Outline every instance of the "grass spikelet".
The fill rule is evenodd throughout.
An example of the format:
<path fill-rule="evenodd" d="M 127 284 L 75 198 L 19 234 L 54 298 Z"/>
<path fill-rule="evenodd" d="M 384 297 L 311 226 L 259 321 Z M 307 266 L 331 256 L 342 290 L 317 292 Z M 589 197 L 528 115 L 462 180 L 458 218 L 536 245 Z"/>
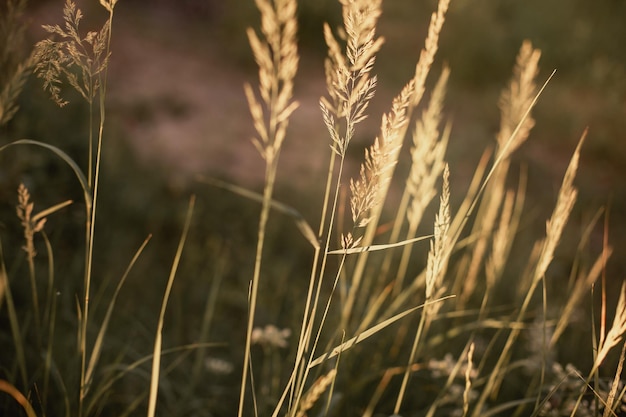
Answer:
<path fill-rule="evenodd" d="M 311 409 L 334 380 L 336 376 L 336 369 L 332 369 L 327 374 L 320 377 L 315 381 L 309 391 L 302 398 L 296 417 L 306 417 L 306 412 Z"/>
<path fill-rule="evenodd" d="M 577 192 L 573 183 L 578 166 L 579 154 L 587 132 L 585 131 L 582 136 L 568 166 L 553 214 L 547 224 L 547 230 L 546 237 L 540 245 L 536 246 L 540 252 L 535 265 L 526 295 L 517 315 L 517 321 L 521 321 L 525 315 L 538 285 L 545 276 L 546 271 L 552 260 L 555 250 L 576 198 Z M 476 409 L 471 416 L 477 417 L 479 411 L 484 404 L 488 395 L 497 393 L 505 375 L 504 369 L 510 358 L 511 350 L 520 333 L 520 329 L 512 329 L 497 362 L 486 383 L 484 389 L 477 402 Z"/>
<path fill-rule="evenodd" d="M 434 239 L 431 243 L 431 248 L 428 255 L 428 259 L 426 277 L 426 300 L 430 301 L 441 288 L 441 282 L 445 273 L 450 250 L 448 243 L 448 232 L 451 218 L 450 214 L 449 199 L 450 195 L 449 186 L 449 169 L 446 163 L 443 173 L 443 183 L 442 194 L 440 200 L 440 207 L 435 219 L 434 235 Z"/>
<path fill-rule="evenodd" d="M 256 0 L 257 7 L 261 13 L 261 31 L 264 36 L 263 40 L 259 39 L 254 30 L 248 28 L 248 37 L 259 68 L 259 89 L 261 98 L 265 105 L 264 111 L 249 84 L 244 86 L 255 127 L 259 137 L 252 140 L 266 163 L 262 207 L 259 221 L 254 269 L 249 296 L 249 313 L 246 332 L 246 339 L 238 411 L 239 416 L 243 416 L 248 374 L 251 367 L 250 351 L 255 317 L 266 227 L 271 207 L 279 153 L 286 134 L 289 118 L 299 104 L 292 100 L 293 90 L 293 80 L 297 71 L 299 59 L 296 36 L 297 30 L 297 2 L 293 0 Z M 253 396 L 255 388 L 251 377 Z"/>
<path fill-rule="evenodd" d="M 412 137 L 413 143 L 411 150 L 411 169 L 407 181 L 406 189 L 411 201 L 407 214 L 409 225 L 416 227 L 420 223 L 424 210 L 436 194 L 435 185 L 436 180 L 442 172 L 444 165 L 443 159 L 447 144 L 445 140 L 439 141 L 440 135 L 440 127 L 442 116 L 443 103 L 445 96 L 447 83 L 450 73 L 449 67 L 445 67 L 433 91 L 431 99 L 427 108 L 422 115 L 421 119 L 417 121 Z"/>
<path fill-rule="evenodd" d="M 425 82 L 435 57 L 438 50 L 439 38 L 450 2 L 449 0 L 439 0 L 437 11 L 432 14 L 425 43 L 425 47 L 421 51 L 419 60 L 416 66 L 414 78 L 414 84 L 413 107 L 421 101 L 424 91 Z"/>
<path fill-rule="evenodd" d="M 538 281 L 544 276 L 547 269 L 553 258 L 555 249 L 559 242 L 563 231 L 577 197 L 577 190 L 573 184 L 577 172 L 580 153 L 581 148 L 587 134 L 586 130 L 582 136 L 566 171 L 560 191 L 558 196 L 556 205 L 552 215 L 546 226 L 546 238 L 534 275 L 534 281 Z"/>
<path fill-rule="evenodd" d="M 624 343 L 621 351 L 617 369 L 609 392 L 605 406 L 603 417 L 609 417 L 616 414 L 612 411 L 616 401 L 623 402 L 623 391 L 618 398 L 617 392 L 620 387 L 621 377 L 624 362 L 626 355 L 626 343 Z"/>
<path fill-rule="evenodd" d="M 31 57 L 23 58 L 21 51 L 24 45 L 26 27 L 23 22 L 27 2 L 23 0 L 9 0 L 5 2 L 6 6 L 0 6 L 0 126 L 4 125 L 10 121 L 18 109 L 17 99 L 23 89 L 27 79 L 32 71 L 35 60 Z"/>
<path fill-rule="evenodd" d="M 464 279 L 460 302 L 465 303 L 475 290 L 479 273 L 495 226 L 505 193 L 505 185 L 508 174 L 510 156 L 527 138 L 534 124 L 530 111 L 533 105 L 537 91 L 535 83 L 535 78 L 538 72 L 538 62 L 541 54 L 539 50 L 533 49 L 530 42 L 525 40 L 517 56 L 512 78 L 507 89 L 503 90 L 500 100 L 501 120 L 500 129 L 496 137 L 497 144 L 496 159 L 494 163 L 493 174 L 487 186 L 477 214 L 478 221 L 473 225 L 473 233 L 479 237 L 473 248 L 469 260 L 469 270 Z"/>
<path fill-rule="evenodd" d="M 294 80 L 297 71 L 299 59 L 296 36 L 297 29 L 296 14 L 296 2 L 289 0 L 256 0 L 256 4 L 261 13 L 261 31 L 265 40 L 260 40 L 253 28 L 248 28 L 247 33 L 249 41 L 259 69 L 259 93 L 266 108 L 265 112 L 256 97 L 250 84 L 245 84 L 245 91 L 255 128 L 259 137 L 252 140 L 265 160 L 271 165 L 276 158 L 286 134 L 289 117 L 298 106 L 297 102 L 292 101 Z"/>
<path fill-rule="evenodd" d="M 23 183 L 18 186 L 18 204 L 16 209 L 17 215 L 21 222 L 25 244 L 23 248 L 27 255 L 32 300 L 33 304 L 33 311 L 35 323 L 35 327 L 38 332 L 41 328 L 40 304 L 38 295 L 34 260 L 37 254 L 34 242 L 34 237 L 36 233 L 41 233 L 47 220 L 46 216 L 72 203 L 68 201 L 59 204 L 35 214 L 33 212 L 34 204 L 31 200 L 30 193 Z M 38 337 L 42 335 L 38 334 Z"/>
<path fill-rule="evenodd" d="M 355 126 L 367 117 L 365 113 L 374 94 L 377 81 L 376 76 L 370 76 L 375 60 L 375 56 L 384 42 L 382 37 L 376 37 L 376 25 L 381 13 L 381 0 L 357 0 L 355 1 L 342 1 L 344 28 L 346 35 L 346 51 L 344 55 L 328 24 L 324 24 L 324 35 L 329 51 L 325 66 L 327 88 L 330 100 L 322 97 L 320 103 L 325 123 L 331 135 L 333 151 L 343 159 L 349 144 L 355 132 Z M 345 133 L 341 135 L 336 124 L 342 118 L 345 123 Z"/>
<path fill-rule="evenodd" d="M 414 77 L 407 83 L 401 92 L 394 100 L 391 114 L 383 118 L 381 133 L 387 139 L 399 139 L 398 147 L 401 147 L 406 133 L 407 122 L 411 117 L 413 109 L 421 100 L 424 90 L 424 85 L 438 47 L 439 34 L 445 20 L 445 14 L 448 8 L 449 0 L 439 0 L 438 9 L 432 16 L 429 28 L 429 33 L 417 64 Z M 359 297 L 360 302 L 355 310 L 361 311 L 365 309 L 365 301 L 369 299 L 372 280 L 365 280 L 366 284 L 361 289 L 361 282 L 365 273 L 368 256 L 368 252 L 363 252 L 358 259 L 353 275 L 352 287 L 344 311 L 344 320 L 352 316 L 357 291 L 363 295 Z M 371 219 L 364 234 L 363 244 L 368 245 L 372 244 L 382 212 L 383 203 L 377 205 L 370 215 Z M 378 201 L 385 202 L 389 188 L 386 180 L 380 188 Z M 387 174 L 389 179 L 393 175 L 395 168 L 395 162 Z M 400 115 L 400 117 L 395 117 L 390 115 Z"/>
<path fill-rule="evenodd" d="M 426 275 L 426 303 L 430 302 L 441 295 L 445 289 L 442 285 L 442 280 L 446 270 L 451 248 L 448 242 L 448 233 L 451 218 L 449 204 L 450 193 L 449 188 L 449 170 L 446 163 L 443 173 L 443 184 L 439 210 L 435 217 L 434 236 L 428 256 Z M 394 414 L 398 414 L 400 410 L 408 384 L 411 368 L 416 358 L 419 344 L 427 331 L 432 318 L 441 309 L 441 303 L 434 303 L 425 305 L 413 343 L 394 410 Z"/>
<path fill-rule="evenodd" d="M 475 344 L 472 342 L 470 345 L 469 350 L 467 354 L 467 366 L 465 370 L 465 386 L 463 394 L 463 416 L 466 417 L 469 411 L 470 396 L 472 385 L 472 376 L 474 368 L 473 360 L 473 356 L 475 348 Z"/>
<path fill-rule="evenodd" d="M 573 288 L 568 299 L 559 316 L 559 320 L 551 337 L 549 346 L 553 348 L 565 329 L 575 312 L 584 295 L 590 290 L 601 274 L 612 251 L 609 247 L 598 257 L 585 277 L 579 278 Z"/>
<path fill-rule="evenodd" d="M 28 260 L 32 299 L 33 305 L 33 312 L 35 320 L 36 329 L 41 329 L 40 320 L 39 303 L 35 273 L 34 259 L 36 255 L 36 251 L 34 245 L 34 234 L 43 230 L 46 221 L 45 217 L 35 222 L 33 219 L 33 213 L 34 204 L 30 199 L 30 194 L 24 185 L 20 184 L 18 191 L 18 198 L 17 215 L 21 222 L 24 232 L 25 246 L 22 247 L 26 251 Z"/>
<path fill-rule="evenodd" d="M 50 93 L 52 99 L 61 107 L 69 103 L 61 97 L 62 76 L 76 89 L 87 102 L 91 103 L 96 95 L 103 81 L 100 76 L 107 68 L 109 56 L 108 47 L 111 20 L 107 20 L 99 32 L 89 32 L 81 38 L 79 27 L 83 14 L 71 0 L 67 0 L 64 7 L 64 14 L 65 27 L 63 28 L 58 25 L 44 25 L 43 27 L 50 35 L 56 35 L 62 39 L 58 41 L 47 39 L 36 44 L 34 54 L 36 62 L 35 71 L 37 77 L 43 79 L 44 89 Z M 78 70 L 80 78 L 75 74 L 74 70 Z"/>
<path fill-rule="evenodd" d="M 372 218 L 369 214 L 372 209 L 376 208 L 382 203 L 390 182 L 392 174 L 397 162 L 403 139 L 401 135 L 407 123 L 407 111 L 412 90 L 412 83 L 409 83 L 393 101 L 392 110 L 389 114 L 383 114 L 381 134 L 370 148 L 365 151 L 365 162 L 361 165 L 360 178 L 355 181 L 351 181 L 350 186 L 352 192 L 351 205 L 353 221 L 356 227 L 365 227 Z"/>
<path fill-rule="evenodd" d="M 449 135 L 449 129 L 447 129 L 442 137 L 440 131 L 443 103 L 445 97 L 446 87 L 450 72 L 449 68 L 445 67 L 434 89 L 428 106 L 416 124 L 412 135 L 413 145 L 411 149 L 411 166 L 405 189 L 399 205 L 390 239 L 392 241 L 397 241 L 405 215 L 408 222 L 408 229 L 406 233 L 406 239 L 411 239 L 415 237 L 425 209 L 432 200 L 436 194 L 436 182 L 444 167 L 444 158 Z M 411 248 L 407 246 L 403 250 L 394 285 L 394 291 L 396 295 L 402 288 L 411 253 Z M 389 251 L 383 267 L 383 275 L 389 269 L 392 258 Z"/>
<path fill-rule="evenodd" d="M 365 150 L 365 162 L 361 165 L 360 176 L 358 180 L 351 180 L 350 186 L 352 194 L 351 199 L 352 215 L 355 227 L 367 227 L 363 241 L 363 245 L 371 245 L 374 231 L 372 224 L 377 225 L 399 155 L 408 122 L 408 112 L 413 90 L 413 81 L 406 85 L 398 96 L 393 101 L 391 113 L 383 115 L 381 133 L 369 150 Z M 358 268 L 353 277 L 352 285 L 343 310 L 344 318 L 350 317 L 357 293 L 360 288 L 362 273 Z M 363 263 L 367 258 L 368 252 L 363 252 L 358 262 Z"/>
<path fill-rule="evenodd" d="M 536 121 L 529 115 L 524 119 L 524 115 L 531 106 L 537 91 L 535 80 L 538 73 L 538 64 L 541 54 L 538 49 L 534 49 L 529 41 L 524 41 L 517 57 L 513 78 L 508 89 L 504 91 L 500 99 L 500 108 L 502 113 L 500 130 L 497 136 L 497 142 L 499 146 L 499 157 L 506 158 L 512 154 L 527 138 Z"/>

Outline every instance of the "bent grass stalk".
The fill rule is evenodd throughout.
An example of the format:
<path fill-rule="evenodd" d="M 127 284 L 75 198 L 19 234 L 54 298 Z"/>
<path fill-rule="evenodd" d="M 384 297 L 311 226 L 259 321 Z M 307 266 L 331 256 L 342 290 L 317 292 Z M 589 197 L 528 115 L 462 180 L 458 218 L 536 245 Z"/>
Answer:
<path fill-rule="evenodd" d="M 156 406 L 159 382 L 160 370 L 160 363 L 162 355 L 162 331 L 164 323 L 165 313 L 171 291 L 176 275 L 190 226 L 195 204 L 195 196 L 192 196 L 190 199 L 183 230 L 170 272 L 160 311 L 152 359 L 152 372 L 151 372 L 148 408 L 147 417 L 154 417 L 156 412 Z"/>

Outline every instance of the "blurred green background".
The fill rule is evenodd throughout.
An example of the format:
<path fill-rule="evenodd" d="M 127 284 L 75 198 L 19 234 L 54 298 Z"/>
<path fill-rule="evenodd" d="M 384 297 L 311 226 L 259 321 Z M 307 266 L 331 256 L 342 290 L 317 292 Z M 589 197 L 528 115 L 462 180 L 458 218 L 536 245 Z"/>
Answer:
<path fill-rule="evenodd" d="M 122 345 L 132 339 L 127 355 L 135 359 L 150 350 L 161 298 L 177 242 L 189 193 L 198 194 L 197 211 L 168 314 L 168 346 L 192 342 L 197 337 L 198 323 L 217 270 L 222 268 L 221 298 L 210 335 L 229 347 L 216 349 L 215 355 L 238 365 L 243 345 L 243 325 L 246 315 L 246 289 L 251 276 L 259 205 L 197 181 L 196 174 L 218 177 L 260 191 L 264 165 L 249 140 L 253 131 L 242 86 L 247 81 L 256 84 L 256 69 L 245 36 L 246 26 L 259 27 L 259 16 L 252 0 L 214 1 L 119 0 L 114 21 L 102 182 L 96 237 L 95 299 L 107 299 L 136 249 L 148 234 L 155 235 L 124 290 L 119 309 L 135 319 L 122 320 L 113 340 Z M 438 55 L 428 82 L 432 86 L 445 61 L 452 69 L 446 112 L 453 124 L 449 153 L 453 195 L 460 199 L 484 148 L 493 145 L 499 124 L 498 96 L 509 80 L 518 49 L 525 38 L 542 51 L 540 85 L 554 69 L 558 70 L 536 106 L 536 127 L 515 158 L 515 170 L 528 169 L 529 180 L 527 210 L 520 245 L 541 235 L 570 157 L 584 128 L 590 128 L 578 176 L 580 197 L 553 273 L 567 276 L 571 254 L 589 220 L 603 206 L 609 207 L 609 239 L 616 247 L 608 270 L 610 279 L 621 282 L 626 271 L 626 186 L 622 180 L 626 169 L 626 3 L 622 0 L 471 0 L 452 0 Z M 20 148 L 0 153 L 0 235 L 10 276 L 18 276 L 28 271 L 20 248 L 22 235 L 15 211 L 18 184 L 23 181 L 30 190 L 37 211 L 71 197 L 74 205 L 50 217 L 46 227 L 55 250 L 63 329 L 70 334 L 74 330 L 75 295 L 81 293 L 84 209 L 78 184 L 67 167 L 40 149 Z M 330 145 L 317 104 L 324 91 L 322 22 L 337 28 L 341 21 L 339 2 L 327 0 L 300 1 L 301 70 L 295 92 L 302 107 L 295 113 L 282 156 L 276 198 L 297 208 L 314 226 L 318 219 Z M 380 83 L 367 121 L 355 139 L 350 172 L 355 173 L 365 148 L 374 140 L 382 113 L 389 109 L 391 100 L 413 73 L 436 1 L 386 0 L 378 32 L 387 40 L 375 64 Z M 67 107 L 59 110 L 41 90 L 41 83 L 32 76 L 19 100 L 20 111 L 10 123 L 0 129 L 1 144 L 25 137 L 58 145 L 85 167 L 87 151 L 86 108 L 75 94 Z M 265 266 L 267 309 L 260 312 L 260 321 L 296 329 L 291 304 L 307 282 L 311 252 L 291 222 L 277 215 L 272 219 Z M 39 25 L 61 22 L 63 1 L 30 1 L 25 23 L 29 29 L 21 53 L 23 57 L 43 35 Z M 224 386 L 237 383 L 238 371 L 204 386 L 206 401 L 221 415 L 227 415 L 237 390 L 224 391 Z M 85 11 L 85 28 L 98 28 L 105 16 L 97 1 L 77 3 Z M 16 297 L 26 307 L 29 301 L 27 281 L 14 281 Z M 597 227 L 591 242 L 590 256 L 600 252 L 603 228 Z M 406 172 L 406 160 L 399 167 L 398 174 Z M 113 359 L 117 352 L 112 346 L 107 352 Z M 286 291 L 295 293 L 289 297 L 278 297 Z M 126 387 L 128 397 L 137 388 Z"/>

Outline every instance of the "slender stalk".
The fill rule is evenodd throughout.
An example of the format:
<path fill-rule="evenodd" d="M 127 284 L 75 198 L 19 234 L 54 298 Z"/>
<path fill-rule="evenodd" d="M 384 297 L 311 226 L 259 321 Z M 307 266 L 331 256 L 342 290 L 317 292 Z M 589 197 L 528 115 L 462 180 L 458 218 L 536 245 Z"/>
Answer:
<path fill-rule="evenodd" d="M 190 226 L 195 204 L 195 196 L 191 195 L 186 216 L 183 230 L 172 265 L 169 276 L 160 311 L 152 359 L 152 373 L 150 383 L 150 394 L 148 402 L 148 417 L 154 417 L 156 410 L 157 395 L 160 371 L 160 363 L 163 352 L 162 349 L 162 331 L 164 323 L 165 315 L 166 310 L 171 291 L 176 275 Z"/>
<path fill-rule="evenodd" d="M 250 357 L 251 337 L 254 323 L 257 301 L 263 250 L 268 219 L 271 206 L 271 201 L 275 182 L 276 170 L 276 165 L 273 159 L 267 161 L 266 167 L 265 180 L 264 195 L 258 230 L 257 243 L 254 272 L 250 290 L 249 301 L 249 312 L 246 335 L 246 342 L 244 356 L 244 362 L 242 374 L 242 379 L 238 412 L 239 417 L 243 416 L 244 403 Z"/>
<path fill-rule="evenodd" d="M 103 137 L 105 117 L 105 106 L 108 66 L 105 66 L 103 73 L 97 74 L 100 80 L 98 93 L 99 97 L 99 120 L 98 139 L 94 170 L 93 175 L 93 184 L 91 188 L 92 195 L 91 204 L 87 206 L 86 237 L 87 244 L 86 251 L 86 260 L 84 286 L 84 302 L 80 334 L 81 369 L 80 378 L 80 389 L 79 398 L 78 417 L 82 417 L 83 413 L 84 400 L 87 392 L 89 381 L 86 381 L 87 343 L 87 333 L 89 314 L 89 301 L 91 289 L 91 284 L 93 264 L 93 254 L 95 230 L 96 213 L 99 184 Z M 111 33 L 111 26 L 113 18 L 113 7 L 109 8 L 108 30 L 106 48 L 106 57 L 110 54 Z M 90 120 L 90 158 L 88 170 L 88 175 L 91 179 L 92 163 L 92 120 Z M 90 99 L 90 119 L 92 119 L 92 108 Z"/>

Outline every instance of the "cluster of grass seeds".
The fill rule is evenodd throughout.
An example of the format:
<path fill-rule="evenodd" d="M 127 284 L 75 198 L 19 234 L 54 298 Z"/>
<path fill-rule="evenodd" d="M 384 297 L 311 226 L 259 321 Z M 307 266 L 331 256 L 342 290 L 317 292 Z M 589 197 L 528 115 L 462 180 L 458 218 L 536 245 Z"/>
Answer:
<path fill-rule="evenodd" d="M 531 112 L 542 90 L 536 87 L 540 52 L 524 41 L 517 58 L 513 79 L 501 98 L 502 120 L 493 155 L 486 153 L 457 213 L 451 214 L 449 177 L 455 173 L 444 160 L 451 127 L 442 128 L 443 104 L 449 70 L 445 68 L 420 119 L 415 121 L 410 170 L 389 236 L 379 236 L 383 209 L 415 107 L 421 102 L 449 3 L 441 0 L 432 18 L 425 45 L 415 69 L 415 74 L 392 102 L 391 111 L 382 117 L 380 134 L 366 151 L 358 178 L 350 180 L 352 228 L 344 231 L 335 229 L 345 156 L 359 123 L 367 117 L 368 106 L 378 83 L 373 71 L 376 55 L 383 42 L 374 32 L 381 12 L 381 1 L 342 1 L 345 50 L 326 24 L 324 31 L 329 53 L 325 64 L 328 93 L 319 103 L 331 141 L 330 164 L 317 239 L 325 246 L 313 245 L 314 257 L 294 366 L 274 414 L 298 415 L 309 399 L 302 396 L 314 367 L 322 368 L 314 372 L 335 377 L 325 408 L 327 412 L 334 406 L 346 410 L 358 409 L 341 403 L 369 395 L 363 391 L 351 392 L 351 386 L 363 389 L 376 370 L 389 360 L 381 351 L 366 371 L 359 366 L 359 359 L 347 357 L 343 362 L 340 354 L 421 307 L 421 316 L 412 338 L 406 318 L 394 336 L 377 344 L 396 361 L 407 355 L 405 368 L 390 367 L 384 372 L 367 407 L 360 412 L 371 416 L 379 406 L 397 415 L 425 403 L 428 416 L 450 409 L 448 390 L 459 387 L 456 413 L 475 416 L 516 408 L 519 414 L 533 405 L 538 415 L 550 398 L 544 398 L 550 349 L 554 348 L 583 292 L 595 282 L 610 251 L 602 252 L 593 268 L 579 272 L 580 278 L 566 306 L 549 305 L 545 277 L 578 194 L 573 184 L 584 134 L 567 170 L 553 213 L 546 225 L 546 237 L 537 241 L 524 272 L 513 278 L 519 303 L 508 312 L 498 309 L 498 291 L 505 276 L 505 269 L 523 209 L 525 186 L 523 175 L 517 190 L 507 188 L 511 156 L 528 137 L 535 123 Z M 539 317 L 543 343 L 539 343 L 540 372 L 532 378 L 524 398 L 503 402 L 497 399 L 508 375 L 519 375 L 518 369 L 527 359 L 519 359 L 514 353 L 530 317 Z M 407 392 L 420 396 L 420 385 L 410 383 L 412 374 L 424 368 L 418 362 L 437 357 L 441 348 L 451 349 L 463 339 L 459 361 L 447 371 L 447 380 L 437 400 L 404 402 Z M 437 179 L 443 175 L 443 189 L 424 271 L 410 276 L 408 266 L 415 261 L 417 234 L 427 208 L 437 193 Z M 379 404 L 389 386 L 396 386 L 393 377 L 402 375 L 394 406 Z M 595 363 L 603 363 L 605 351 L 617 345 L 602 336 Z M 327 272 L 327 258 L 336 255 L 341 256 L 337 271 Z M 321 291 L 325 278 L 333 277 L 330 293 Z M 371 355 L 366 347 L 354 350 L 353 355 Z M 624 332 L 617 324 L 609 334 L 622 336 Z M 332 344 L 318 353 L 320 340 Z M 340 249 L 332 250 L 333 235 L 340 243 Z M 608 414 L 616 401 L 602 407 Z M 394 248 L 403 246 L 399 259 Z M 340 320 L 329 320 L 334 311 Z M 455 385 L 458 378 L 464 380 L 464 385 Z M 620 323 L 619 307 L 615 322 Z M 338 287 L 339 300 L 333 300 Z M 595 365 L 589 377 L 598 371 Z"/>
<path fill-rule="evenodd" d="M 0 87 L 0 126 L 6 125 L 13 117 L 18 110 L 17 100 L 32 69 L 34 60 L 30 57 L 25 58 L 21 55 L 26 29 L 23 21 L 26 4 L 26 0 L 8 0 L 5 5 L 0 7 Z"/>
<path fill-rule="evenodd" d="M 589 268 L 577 263 L 564 305 L 553 302 L 548 290 L 549 269 L 578 195 L 574 183 L 585 131 L 570 161 L 543 237 L 535 242 L 523 271 L 507 271 L 514 239 L 521 222 L 526 184 L 523 174 L 516 190 L 509 187 L 511 156 L 529 136 L 535 123 L 531 112 L 542 90 L 536 84 L 540 54 L 528 41 L 522 44 L 510 83 L 500 97 L 501 123 L 492 151 L 486 151 L 459 206 L 453 206 L 455 169 L 446 162 L 446 149 L 453 135 L 453 125 L 443 123 L 446 86 L 452 71 L 444 66 L 426 102 L 427 85 L 450 0 L 439 0 L 413 74 L 390 104 L 390 110 L 382 115 L 380 131 L 366 150 L 358 176 L 348 180 L 344 172 L 347 153 L 378 86 L 374 63 L 384 41 L 376 32 L 383 0 L 341 0 L 343 26 L 336 32 L 327 24 L 322 31 L 329 51 L 324 66 L 328 91 L 318 102 L 330 143 L 325 191 L 320 200 L 320 222 L 316 230 L 293 208 L 273 198 L 280 151 L 287 134 L 289 118 L 299 105 L 292 96 L 298 64 L 296 0 L 255 0 L 261 15 L 261 35 L 251 28 L 246 32 L 259 70 L 258 87 L 244 86 L 256 134 L 253 142 L 266 164 L 263 194 L 207 178 L 207 182 L 261 203 L 248 305 L 238 402 L 238 415 L 421 415 L 488 416 L 496 414 L 546 416 L 615 416 L 626 409 L 625 388 L 621 378 L 626 351 L 626 284 L 621 289 L 614 314 L 609 314 L 603 273 L 612 248 L 606 246 Z M 153 349 L 129 364 L 123 364 L 124 351 L 114 363 L 100 363 L 120 290 L 151 236 L 138 249 L 105 305 L 102 319 L 97 323 L 90 309 L 97 199 L 104 132 L 106 83 L 115 0 L 99 0 L 110 16 L 99 31 L 80 34 L 81 10 L 70 0 L 64 6 L 65 26 L 43 26 L 54 37 L 40 42 L 28 60 L 11 64 L 0 79 L 0 124 L 6 123 L 17 110 L 15 100 L 31 67 L 55 102 L 63 107 L 62 87 L 69 83 L 89 105 L 88 166 L 80 168 L 63 150 L 39 141 L 21 139 L 0 147 L 0 152 L 17 145 L 43 147 L 69 165 L 83 189 L 85 209 L 84 293 L 76 303 L 76 355 L 62 362 L 55 354 L 57 313 L 56 282 L 53 249 L 44 229 L 47 218 L 73 202 L 67 201 L 36 212 L 29 190 L 23 185 L 18 188 L 17 218 L 22 225 L 32 309 L 25 318 L 17 312 L 5 263 L 0 256 L 0 306 L 8 315 L 16 364 L 0 376 L 0 388 L 30 416 L 47 415 L 50 408 L 63 415 L 92 416 L 106 408 L 116 382 L 150 364 L 141 394 L 124 404 L 123 415 L 135 414 L 144 403 L 149 417 L 159 414 L 158 397 L 170 368 L 160 363 L 166 353 L 179 353 L 172 366 L 183 366 L 185 354 L 196 353 L 184 397 L 175 404 L 210 415 L 192 396 L 202 382 L 204 361 L 216 372 L 230 372 L 232 365 L 205 356 L 210 324 L 214 320 L 224 265 L 219 266 L 205 306 L 198 343 L 163 350 L 167 308 L 189 231 L 196 198 L 192 197 L 160 307 Z M 300 323 L 297 330 L 257 324 L 262 279 L 273 276 L 262 273 L 268 221 L 273 210 L 290 216 L 311 246 L 312 260 L 306 289 L 290 322 Z M 556 353 L 586 294 L 591 291 L 603 275 L 601 314 L 589 321 L 594 335 L 588 350 L 593 362 L 587 373 L 559 362 Z M 40 237 L 46 249 L 46 291 L 41 291 L 36 246 Z M 350 227 L 339 231 L 343 189 L 349 189 Z M 602 378 L 611 351 L 623 344 L 612 378 Z M 402 184 L 400 203 L 393 208 L 386 204 L 392 183 Z M 6 44 L 21 30 L 2 19 L 2 42 Z M 9 0 L 7 16 L 18 17 L 24 2 Z M 404 158 L 411 165 L 405 178 L 399 178 L 395 168 Z M 438 209 L 432 220 L 427 213 L 439 194 Z M 292 352 L 284 358 L 292 332 L 296 335 Z M 410 136 L 409 153 L 401 152 Z M 511 299 L 502 299 L 505 286 Z"/>

